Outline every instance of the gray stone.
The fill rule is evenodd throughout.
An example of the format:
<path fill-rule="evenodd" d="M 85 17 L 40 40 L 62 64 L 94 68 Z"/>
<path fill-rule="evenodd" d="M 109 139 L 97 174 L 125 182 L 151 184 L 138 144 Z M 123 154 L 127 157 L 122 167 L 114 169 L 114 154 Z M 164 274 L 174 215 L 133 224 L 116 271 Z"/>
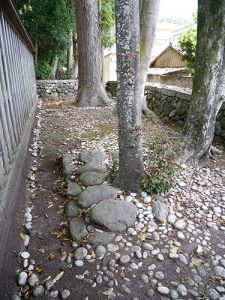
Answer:
<path fill-rule="evenodd" d="M 130 262 L 130 256 L 128 255 L 123 255 L 120 257 L 120 261 L 122 264 L 126 264 L 126 263 Z"/>
<path fill-rule="evenodd" d="M 214 270 L 214 273 L 218 276 L 223 278 L 224 280 L 225 278 L 225 268 L 224 268 L 220 266 L 216 266 L 213 270 Z"/>
<path fill-rule="evenodd" d="M 112 241 L 115 237 L 116 235 L 115 233 L 105 232 L 96 232 L 95 235 L 94 235 L 89 238 L 89 242 L 92 244 L 97 245 L 101 244 L 102 245 L 106 245 Z"/>
<path fill-rule="evenodd" d="M 122 290 L 127 293 L 130 294 L 131 292 L 131 291 L 126 285 L 122 285 Z"/>
<path fill-rule="evenodd" d="M 68 179 L 71 175 L 72 174 L 73 166 L 71 163 L 73 158 L 73 155 L 69 154 L 64 154 L 62 158 L 62 172 L 65 177 L 66 178 Z"/>
<path fill-rule="evenodd" d="M 82 161 L 86 163 L 93 162 L 101 162 L 105 160 L 106 156 L 105 152 L 103 151 L 97 150 L 93 149 L 95 150 L 83 150 L 80 155 L 81 162 Z"/>
<path fill-rule="evenodd" d="M 142 244 L 142 247 L 144 250 L 151 251 L 153 250 L 153 246 L 149 243 L 145 242 Z"/>
<path fill-rule="evenodd" d="M 185 255 L 181 254 L 179 254 L 179 259 L 183 264 L 188 265 L 188 260 Z"/>
<path fill-rule="evenodd" d="M 70 295 L 71 294 L 69 290 L 67 289 L 63 289 L 61 292 L 61 298 L 64 299 L 68 298 Z"/>
<path fill-rule="evenodd" d="M 98 185 L 102 184 L 105 180 L 107 176 L 108 175 L 103 173 L 89 172 L 83 172 L 80 177 L 80 181 L 86 186 L 91 186 Z"/>
<path fill-rule="evenodd" d="M 107 199 L 115 199 L 117 196 L 117 189 L 107 185 L 97 185 L 95 186 L 91 186 L 86 188 L 80 195 L 78 200 L 78 204 L 82 207 L 89 207 L 93 205 L 94 204 Z"/>
<path fill-rule="evenodd" d="M 153 289 L 149 289 L 147 290 L 147 294 L 149 297 L 153 297 L 154 295 L 154 290 Z"/>
<path fill-rule="evenodd" d="M 175 289 L 171 289 L 170 291 L 170 295 L 171 299 L 175 300 L 179 298 L 179 294 L 178 293 Z"/>
<path fill-rule="evenodd" d="M 185 229 L 186 225 L 186 222 L 182 219 L 177 220 L 174 224 L 174 227 L 179 230 L 181 230 Z"/>
<path fill-rule="evenodd" d="M 76 183 L 70 181 L 68 182 L 67 191 L 67 197 L 72 198 L 73 198 L 79 195 L 82 191 L 81 187 Z"/>
<path fill-rule="evenodd" d="M 21 297 L 18 295 L 13 295 L 12 300 L 21 300 Z"/>
<path fill-rule="evenodd" d="M 164 222 L 168 215 L 168 209 L 167 205 L 162 202 L 159 200 L 158 200 L 154 202 L 152 206 L 152 210 L 154 214 L 156 219 L 161 222 Z"/>
<path fill-rule="evenodd" d="M 74 263 L 76 267 L 80 267 L 79 268 L 83 267 L 84 263 L 82 260 L 75 260 L 75 263 Z"/>
<path fill-rule="evenodd" d="M 106 249 L 103 245 L 99 245 L 98 247 L 97 245 L 96 251 L 95 251 L 97 256 L 100 257 L 104 255 L 105 255 L 106 251 Z"/>
<path fill-rule="evenodd" d="M 83 219 L 82 218 L 78 218 L 74 217 L 70 222 L 69 225 L 70 234 L 72 239 L 76 241 L 80 241 L 84 239 L 88 233 L 86 226 Z"/>
<path fill-rule="evenodd" d="M 18 284 L 21 286 L 25 285 L 27 281 L 28 275 L 26 272 L 21 272 L 18 277 Z"/>
<path fill-rule="evenodd" d="M 168 288 L 164 286 L 159 286 L 157 289 L 160 294 L 164 295 L 168 295 L 170 292 L 169 288 Z"/>
<path fill-rule="evenodd" d="M 39 298 L 37 297 L 42 297 L 44 294 L 45 290 L 43 286 L 41 285 L 39 285 L 35 287 L 33 291 L 33 296 Z"/>
<path fill-rule="evenodd" d="M 207 298 L 208 296 L 210 300 L 218 300 L 220 297 L 220 295 L 215 289 L 211 288 L 209 289 L 207 289 L 206 292 Z"/>
<path fill-rule="evenodd" d="M 74 253 L 74 258 L 77 260 L 82 260 L 86 257 L 88 253 L 87 249 L 83 247 L 80 247 L 76 249 Z"/>
<path fill-rule="evenodd" d="M 29 277 L 28 282 L 31 287 L 32 287 L 36 286 L 39 282 L 39 279 L 37 275 L 35 274 L 33 274 Z"/>
<path fill-rule="evenodd" d="M 105 200 L 95 205 L 91 210 L 90 217 L 93 222 L 102 226 L 110 231 L 116 232 L 117 231 L 125 231 L 128 227 L 133 226 L 136 220 L 137 213 L 137 209 L 135 205 L 132 204 L 125 201 L 117 200 Z"/>
<path fill-rule="evenodd" d="M 92 162 L 80 167 L 76 170 L 76 173 L 79 175 L 85 172 L 91 172 L 102 173 L 106 173 L 107 170 L 105 165 L 98 163 L 96 163 Z"/>
<path fill-rule="evenodd" d="M 175 214 L 169 214 L 168 219 L 168 223 L 170 224 L 174 224 L 177 218 Z"/>
<path fill-rule="evenodd" d="M 186 286 L 182 284 L 179 284 L 177 288 L 177 292 L 180 294 L 182 294 L 180 295 L 184 297 L 187 296 L 188 293 L 187 290 Z"/>
<path fill-rule="evenodd" d="M 81 210 L 77 205 L 75 200 L 72 200 L 68 202 L 65 207 L 65 214 L 69 217 L 78 217 L 80 214 Z"/>
<path fill-rule="evenodd" d="M 118 245 L 111 243 L 110 242 L 107 246 L 107 250 L 110 252 L 115 252 L 119 250 L 119 249 Z"/>

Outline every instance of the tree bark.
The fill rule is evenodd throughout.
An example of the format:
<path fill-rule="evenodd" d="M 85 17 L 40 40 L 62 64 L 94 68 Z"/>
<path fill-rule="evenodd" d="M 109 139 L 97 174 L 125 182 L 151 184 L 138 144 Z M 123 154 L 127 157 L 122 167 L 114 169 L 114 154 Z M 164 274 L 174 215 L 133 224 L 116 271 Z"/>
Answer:
<path fill-rule="evenodd" d="M 51 78 L 54 79 L 55 79 L 57 69 L 58 65 L 59 58 L 58 55 L 55 55 L 53 58 L 51 66 Z"/>
<path fill-rule="evenodd" d="M 78 74 L 79 84 L 77 97 L 76 101 L 78 106 L 99 106 L 108 105 L 110 101 L 103 86 L 101 79 L 101 48 L 100 29 L 98 11 L 98 4 L 97 0 L 77 0 L 76 3 L 77 36 L 78 44 Z"/>
<path fill-rule="evenodd" d="M 221 0 L 216 1 L 212 0 L 198 0 L 197 42 L 196 59 L 196 67 L 193 84 L 192 98 L 189 109 L 184 129 L 184 134 L 183 151 L 178 160 L 179 163 L 189 163 L 197 166 L 199 161 L 208 151 L 212 143 L 214 135 L 216 118 L 218 112 L 225 99 L 225 12 L 225 2 Z"/>
<path fill-rule="evenodd" d="M 140 181 L 143 171 L 142 143 L 141 132 L 141 99 L 139 94 L 140 76 L 140 37 L 139 14 L 139 1 L 133 0 L 116 0 L 115 11 L 116 9 L 116 34 L 117 56 L 117 66 L 118 76 L 117 95 L 119 126 L 119 171 L 118 180 L 120 187 L 126 191 L 140 191 Z"/>
<path fill-rule="evenodd" d="M 67 50 L 67 77 L 70 78 L 72 74 L 72 69 L 73 53 L 73 38 L 72 33 L 71 31 L 70 38 L 70 39 Z"/>
<path fill-rule="evenodd" d="M 140 0 L 140 61 L 141 65 L 140 72 L 140 89 L 139 93 L 142 100 L 142 112 L 147 116 L 151 117 L 154 113 L 150 111 L 147 107 L 146 99 L 145 99 L 144 95 L 146 80 L 147 73 L 149 69 L 155 39 L 157 22 L 159 12 L 160 0 Z"/>

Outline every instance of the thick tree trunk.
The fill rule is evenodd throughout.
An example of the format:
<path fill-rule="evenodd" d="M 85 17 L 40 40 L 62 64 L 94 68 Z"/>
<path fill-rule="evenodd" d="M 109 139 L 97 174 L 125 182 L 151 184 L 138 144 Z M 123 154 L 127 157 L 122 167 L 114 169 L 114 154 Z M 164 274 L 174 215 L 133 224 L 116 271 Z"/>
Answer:
<path fill-rule="evenodd" d="M 120 187 L 126 191 L 136 191 L 140 189 L 140 181 L 143 171 L 143 162 L 141 144 L 142 146 L 141 133 L 141 99 L 139 94 L 140 76 L 140 37 L 139 14 L 139 2 L 135 0 L 116 0 L 116 10 L 117 62 L 118 80 L 117 95 L 119 126 L 119 173 L 118 180 Z"/>
<path fill-rule="evenodd" d="M 97 0 L 80 0 L 76 2 L 77 29 L 78 51 L 78 72 L 79 84 L 77 98 L 77 106 L 99 106 L 108 105 L 110 101 L 106 93 L 101 80 L 101 45 L 100 32 L 98 10 L 98 4 Z"/>
<path fill-rule="evenodd" d="M 67 77 L 70 78 L 72 74 L 72 69 L 73 53 L 73 46 L 72 33 L 71 31 L 70 38 L 70 39 L 67 50 Z"/>
<path fill-rule="evenodd" d="M 139 93 L 142 100 L 142 111 L 146 116 L 151 118 L 154 113 L 150 111 L 147 107 L 146 98 L 145 100 L 144 94 L 147 72 L 148 72 L 154 44 L 155 39 L 157 22 L 160 4 L 160 0 L 140 0 L 140 57 L 141 61 L 140 78 L 140 89 Z"/>
<path fill-rule="evenodd" d="M 55 79 L 57 69 L 58 65 L 59 57 L 56 55 L 55 55 L 52 61 L 51 66 L 51 78 L 54 79 Z"/>
<path fill-rule="evenodd" d="M 184 149 L 182 154 L 177 161 L 180 163 L 189 163 L 196 165 L 199 161 L 208 151 L 212 143 L 214 135 L 216 118 L 218 112 L 225 98 L 225 2 L 222 0 L 217 1 L 211 0 L 199 0 L 198 5 L 197 43 L 196 62 L 196 67 L 193 85 L 193 89 L 192 98 L 187 117 L 184 129 Z"/>

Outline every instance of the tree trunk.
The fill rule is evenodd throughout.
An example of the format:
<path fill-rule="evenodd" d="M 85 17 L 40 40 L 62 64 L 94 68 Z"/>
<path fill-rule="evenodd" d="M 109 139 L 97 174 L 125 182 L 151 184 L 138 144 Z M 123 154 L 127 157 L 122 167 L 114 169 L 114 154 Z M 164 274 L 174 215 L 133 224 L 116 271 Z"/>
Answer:
<path fill-rule="evenodd" d="M 139 94 L 140 76 L 140 37 L 139 14 L 139 2 L 135 0 L 116 0 L 116 4 L 115 7 L 116 11 L 117 63 L 118 78 L 117 93 L 118 112 L 119 124 L 119 173 L 118 180 L 120 187 L 126 191 L 136 191 L 140 190 L 140 181 L 143 171 L 143 161 L 141 145 L 142 145 L 141 132 L 141 99 Z"/>
<path fill-rule="evenodd" d="M 59 57 L 56 55 L 55 55 L 52 61 L 51 68 L 51 78 L 54 79 L 55 79 L 57 69 L 58 65 Z"/>
<path fill-rule="evenodd" d="M 198 164 L 199 160 L 207 153 L 212 143 L 214 135 L 216 118 L 218 112 L 225 98 L 225 11 L 225 2 L 221 0 L 216 1 L 212 0 L 199 0 L 198 5 L 197 39 L 196 62 L 196 67 L 193 84 L 192 98 L 189 109 L 184 129 L 184 146 L 182 154 L 177 161 L 180 163 L 190 163 L 194 165 Z"/>
<path fill-rule="evenodd" d="M 72 79 L 76 79 L 78 74 L 78 58 L 77 43 L 77 37 L 75 33 L 73 35 L 73 61 L 74 61 L 72 69 Z"/>
<path fill-rule="evenodd" d="M 77 106 L 99 106 L 108 105 L 110 101 L 103 86 L 101 79 L 101 46 L 100 31 L 98 11 L 98 4 L 97 0 L 80 0 L 76 2 L 76 12 L 77 28 L 78 50 L 78 74 L 79 84 L 77 98 Z"/>
<path fill-rule="evenodd" d="M 70 39 L 67 50 L 67 77 L 70 78 L 72 74 L 72 69 L 73 53 L 73 44 L 72 33 L 71 31 L 70 38 Z"/>
<path fill-rule="evenodd" d="M 154 44 L 156 31 L 157 21 L 159 10 L 160 0 L 140 0 L 140 58 L 141 62 L 140 77 L 140 91 L 139 91 L 141 99 L 143 100 L 142 105 L 142 111 L 145 115 L 150 117 L 154 113 L 150 111 L 147 107 L 146 99 L 145 99 L 144 95 L 146 80 L 147 73 L 149 69 L 150 61 L 152 56 L 152 52 Z"/>

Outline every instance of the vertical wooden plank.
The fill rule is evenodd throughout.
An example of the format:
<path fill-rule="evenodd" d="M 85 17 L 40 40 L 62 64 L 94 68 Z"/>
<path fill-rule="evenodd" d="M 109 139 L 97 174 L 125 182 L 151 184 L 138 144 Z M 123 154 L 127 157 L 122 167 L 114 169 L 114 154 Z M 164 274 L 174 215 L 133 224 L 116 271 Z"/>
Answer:
<path fill-rule="evenodd" d="M 9 71 L 7 61 L 6 51 L 5 42 L 6 37 L 4 36 L 3 29 L 3 19 L 4 17 L 2 12 L 0 12 L 0 42 L 2 49 L 2 59 L 6 82 L 6 87 L 8 95 L 8 106 L 10 111 L 10 115 L 12 120 L 13 128 L 15 136 L 16 144 L 20 143 L 19 142 L 19 135 L 18 128 L 17 124 L 16 119 L 15 107 L 12 98 L 12 94 L 10 86 Z"/>
<path fill-rule="evenodd" d="M 3 165 L 4 168 L 6 173 L 8 173 L 9 169 L 9 159 L 7 151 L 6 140 L 5 142 L 4 135 L 2 125 L 1 119 L 0 121 L 0 142 L 2 155 Z"/>
<path fill-rule="evenodd" d="M 16 79 L 16 71 L 14 63 L 14 56 L 12 52 L 12 47 L 11 40 L 9 34 L 9 28 L 7 23 L 5 19 L 3 19 L 3 31 L 6 38 L 5 39 L 5 44 L 7 51 L 6 55 L 9 72 L 10 88 L 12 92 L 13 97 L 12 99 L 14 103 L 15 107 L 15 111 L 18 129 L 19 134 L 19 138 L 21 136 L 22 132 L 21 111 L 20 113 L 21 108 L 18 99 L 18 89 Z"/>
<path fill-rule="evenodd" d="M 0 149 L 0 189 L 4 186 L 5 176 L 4 177 L 5 173 L 3 166 L 3 163 L 1 151 Z"/>

